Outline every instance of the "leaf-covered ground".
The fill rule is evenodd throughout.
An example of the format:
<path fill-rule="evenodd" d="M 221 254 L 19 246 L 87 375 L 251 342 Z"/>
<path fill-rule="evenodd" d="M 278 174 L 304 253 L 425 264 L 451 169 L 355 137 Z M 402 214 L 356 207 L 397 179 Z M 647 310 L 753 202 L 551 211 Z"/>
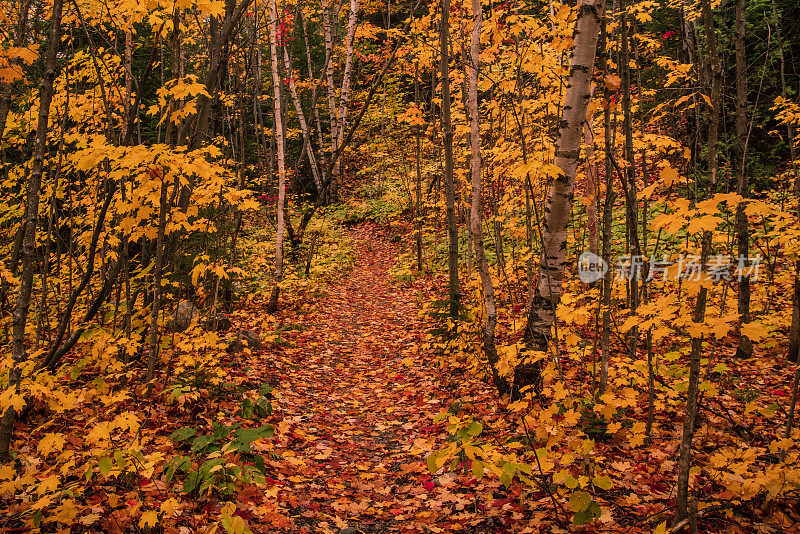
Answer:
<path fill-rule="evenodd" d="M 175 365 L 166 387 L 150 397 L 136 367 L 99 380 L 93 371 L 59 374 L 59 384 L 71 394 L 62 410 L 49 417 L 40 401 L 17 426 L 17 462 L 0 469 L 0 531 L 21 532 L 61 524 L 77 532 L 247 532 L 290 532 L 369 533 L 396 532 L 626 532 L 633 534 L 664 532 L 674 513 L 677 450 L 686 400 L 680 386 L 685 374 L 670 355 L 657 354 L 660 368 L 651 439 L 646 440 L 647 392 L 643 381 L 623 369 L 633 364 L 621 344 L 611 372 L 616 387 L 589 404 L 591 379 L 580 355 L 563 351 L 563 383 L 551 368 L 543 403 L 499 400 L 477 363 L 468 372 L 461 353 L 434 354 L 426 333 L 439 324 L 420 312 L 446 284 L 442 271 L 409 283 L 396 280 L 403 244 L 384 227 L 364 223 L 350 230 L 331 233 L 314 264 L 315 273 L 336 273 L 326 286 L 295 277 L 278 314 L 266 314 L 264 294 L 255 283 L 232 316 L 232 329 L 219 334 L 196 327 L 165 341 L 165 358 Z M 750 360 L 734 360 L 731 337 L 706 364 L 708 394 L 703 396 L 694 451 L 692 484 L 701 496 L 701 532 L 796 532 L 800 521 L 795 482 L 800 476 L 796 459 L 797 439 L 782 439 L 793 371 L 767 351 Z M 264 347 L 225 354 L 225 348 L 243 327 L 259 334 Z M 263 254 L 254 246 L 244 261 L 264 273 Z M 254 405 L 263 400 L 275 411 L 253 415 Z M 265 475 L 265 480 L 240 476 L 248 466 Z M 106 365 L 118 365 L 109 348 Z"/>
<path fill-rule="evenodd" d="M 284 331 L 283 340 L 288 346 L 253 354 L 252 367 L 264 369 L 263 378 L 275 384 L 276 435 L 265 448 L 283 457 L 274 461 L 276 491 L 271 491 L 287 510 L 297 532 L 362 532 L 460 530 L 465 526 L 472 532 L 493 532 L 492 521 L 476 509 L 476 500 L 467 492 L 455 491 L 456 477 L 446 475 L 433 480 L 424 461 L 441 426 L 432 422 L 435 415 L 449 408 L 456 382 L 438 371 L 438 365 L 419 350 L 425 330 L 412 287 L 395 283 L 388 273 L 397 252 L 387 239 L 380 237 L 376 227 L 362 225 L 350 233 L 357 246 L 357 262 L 348 277 L 328 287 L 328 293 L 302 320 L 302 329 Z M 490 403 L 491 393 L 483 384 L 469 380 L 468 385 L 474 389 L 474 398 Z M 278 320 L 288 324 L 298 319 L 289 312 Z M 256 514 L 246 518 L 255 531 L 259 520 Z M 462 403 L 471 400 L 460 383 Z"/>
<path fill-rule="evenodd" d="M 507 439 L 532 432 L 543 440 L 549 434 L 561 445 L 553 445 L 550 459 L 542 448 L 538 454 L 545 473 L 558 471 L 570 481 L 590 486 L 599 506 L 598 522 L 577 529 L 586 532 L 614 526 L 628 532 L 648 532 L 669 522 L 674 506 L 675 461 L 682 419 L 680 395 L 673 392 L 666 406 L 658 405 L 653 441 L 646 443 L 643 432 L 647 409 L 645 392 L 626 391 L 635 397 L 623 428 L 611 431 L 613 438 L 601 440 L 576 460 L 575 452 L 589 431 L 573 410 L 561 415 L 552 403 L 525 418 L 533 427 L 519 426 L 520 410 L 499 400 L 487 381 L 421 349 L 431 322 L 420 313 L 422 303 L 436 298 L 430 286 L 442 281 L 435 278 L 399 283 L 389 273 L 401 250 L 378 226 L 362 225 L 348 232 L 356 248 L 356 262 L 349 275 L 328 285 L 322 300 L 287 307 L 276 318 L 281 337 L 251 356 L 250 368 L 260 370 L 259 379 L 275 386 L 275 436 L 260 446 L 265 453 L 274 453 L 267 490 L 255 500 L 277 503 L 286 521 L 265 522 L 264 508 L 253 505 L 251 515 L 240 496 L 239 508 L 254 531 L 281 529 L 302 532 L 564 532 L 578 506 L 554 485 L 555 502 L 547 489 L 551 477 L 534 471 L 527 485 L 515 479 L 502 485 L 500 476 L 475 474 L 473 463 L 461 454 L 449 455 L 446 464 L 438 463 L 433 477 L 429 469 L 430 453 L 442 450 L 455 433 L 444 424 L 440 414 L 449 412 L 460 421 L 481 421 L 482 439 L 509 461 L 530 456 Z M 768 395 L 760 400 L 756 413 L 737 421 L 725 416 L 726 409 L 705 402 L 695 461 L 704 466 L 725 447 L 747 444 L 762 450 L 780 430 L 781 424 L 760 414 L 773 397 Z M 759 525 L 769 532 L 791 532 L 794 514 L 789 506 L 765 523 L 759 506 L 736 506 L 736 521 L 706 517 L 707 531 L 741 531 L 741 524 Z M 766 374 L 779 384 L 791 381 L 785 368 L 768 366 L 763 356 L 750 387 L 763 383 Z M 582 387 L 582 370 L 565 359 L 566 378 L 575 392 Z M 743 422 L 753 431 L 743 442 L 727 438 L 743 431 Z M 769 462 L 755 462 L 756 479 L 772 480 L 759 470 L 769 467 Z M 731 410 L 749 412 L 731 396 L 724 396 Z M 719 387 L 733 391 L 738 386 L 718 376 Z M 721 482 L 712 478 L 705 481 L 707 489 Z M 240 312 L 258 318 L 258 308 Z M 738 361 L 737 368 L 744 370 L 749 366 Z"/>

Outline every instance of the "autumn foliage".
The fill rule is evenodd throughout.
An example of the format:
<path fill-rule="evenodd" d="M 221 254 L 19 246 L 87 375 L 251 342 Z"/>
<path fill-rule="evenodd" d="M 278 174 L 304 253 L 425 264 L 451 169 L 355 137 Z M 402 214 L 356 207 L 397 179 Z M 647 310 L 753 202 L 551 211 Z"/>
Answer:
<path fill-rule="evenodd" d="M 680 532 L 796 532 L 800 523 L 800 436 L 796 412 L 800 373 L 800 136 L 798 6 L 790 0 L 509 1 L 177 0 L 0 0 L 0 530 L 11 532 Z"/>

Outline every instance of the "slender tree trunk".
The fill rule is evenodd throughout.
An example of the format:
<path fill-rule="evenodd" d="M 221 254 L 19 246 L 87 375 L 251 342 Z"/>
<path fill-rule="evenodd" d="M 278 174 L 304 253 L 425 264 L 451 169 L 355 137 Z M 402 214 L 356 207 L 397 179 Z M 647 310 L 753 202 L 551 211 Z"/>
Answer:
<path fill-rule="evenodd" d="M 555 310 L 562 292 L 561 284 L 566 264 L 566 246 L 567 230 L 574 194 L 575 178 L 580 152 L 581 133 L 590 97 L 591 76 L 605 0 L 580 0 L 573 46 L 573 54 L 563 110 L 557 137 L 554 163 L 564 173 L 555 178 L 549 190 L 544 211 L 542 234 L 542 253 L 539 266 L 538 283 L 530 309 L 523 339 L 530 351 L 547 351 L 550 330 L 555 320 Z M 540 366 L 531 362 L 524 362 L 515 369 L 515 394 L 528 385 L 540 389 Z"/>
<path fill-rule="evenodd" d="M 722 105 L 721 91 L 722 87 L 722 68 L 710 0 L 701 0 L 702 16 L 707 37 L 709 73 L 711 85 L 710 97 L 711 101 L 711 108 L 708 119 L 709 126 L 708 133 L 708 169 L 713 193 L 717 185 L 719 121 Z"/>
<path fill-rule="evenodd" d="M 422 183 L 421 160 L 421 142 L 422 132 L 418 125 L 415 129 L 415 153 L 416 175 L 415 189 L 416 197 L 415 216 L 416 214 L 416 242 L 417 264 L 417 270 L 422 273 L 423 267 L 422 240 L 423 216 L 421 207 L 422 205 Z M 419 90 L 419 65 L 415 60 L 415 75 L 414 82 L 415 102 L 419 110 L 420 99 Z"/>
<path fill-rule="evenodd" d="M 696 28 L 694 20 L 687 17 L 684 9 L 681 7 L 680 14 L 682 23 L 683 35 L 683 46 L 686 56 L 686 61 L 695 67 L 698 74 L 696 82 L 702 86 L 707 83 L 706 77 L 701 62 L 698 61 L 697 49 Z M 700 114 L 698 108 L 699 100 L 695 92 L 692 97 L 692 101 L 694 105 L 687 113 L 688 120 L 687 123 L 692 125 L 693 129 L 689 134 L 691 145 L 690 159 L 689 164 L 691 169 L 696 169 L 700 150 L 699 150 L 701 139 Z M 697 177 L 694 182 L 697 183 Z"/>
<path fill-rule="evenodd" d="M 343 137 L 345 126 L 345 119 L 348 109 L 350 89 L 351 84 L 354 43 L 354 38 L 357 21 L 357 17 L 360 6 L 360 0 L 350 0 L 350 10 L 348 18 L 348 24 L 346 46 L 345 63 L 340 94 L 337 121 L 337 138 L 340 142 Z"/>
<path fill-rule="evenodd" d="M 458 315 L 460 297 L 458 273 L 458 231 L 455 212 L 453 145 L 453 133 L 451 117 L 451 104 L 449 66 L 449 20 L 450 0 L 442 0 L 442 15 L 440 31 L 440 66 L 442 93 L 442 123 L 444 140 L 446 213 L 448 232 L 448 261 L 450 314 L 452 318 Z"/>
<path fill-rule="evenodd" d="M 321 178 L 323 183 L 327 183 L 328 179 L 326 173 L 327 163 L 324 151 L 324 146 L 322 131 L 322 126 L 319 114 L 319 109 L 316 104 L 318 87 L 321 82 L 321 77 L 320 82 L 312 86 L 312 93 L 311 98 L 318 143 L 318 148 L 321 161 L 320 167 L 323 173 Z M 312 66 L 311 50 L 308 37 L 307 26 L 305 15 L 301 8 L 300 13 L 306 53 L 308 75 L 310 80 L 315 79 Z M 333 60 L 326 55 L 326 61 Z M 327 63 L 324 68 L 327 69 Z"/>
<path fill-rule="evenodd" d="M 613 186 L 613 169 L 611 158 L 613 151 L 613 145 L 611 133 L 611 107 L 607 104 L 604 109 L 604 136 L 606 189 L 603 210 L 602 256 L 606 265 L 610 265 L 613 244 L 612 239 L 613 211 L 615 196 Z M 601 365 L 599 385 L 599 392 L 603 393 L 607 386 L 610 355 L 610 329 L 611 277 L 608 273 L 603 279 L 602 285 L 603 305 L 601 339 Z M 608 54 L 605 50 L 607 31 L 605 19 L 602 24 L 601 43 L 600 49 L 604 51 L 605 73 L 609 74 L 609 67 Z M 605 86 L 604 93 L 605 101 L 610 102 L 610 90 Z"/>
<path fill-rule="evenodd" d="M 159 357 L 159 328 L 158 319 L 162 303 L 162 279 L 164 263 L 164 253 L 165 231 L 167 212 L 171 209 L 168 205 L 167 182 L 162 173 L 156 172 L 150 176 L 157 176 L 161 178 L 158 228 L 157 232 L 156 255 L 153 278 L 153 301 L 151 307 L 151 319 L 148 364 L 146 380 L 151 382 L 155 376 L 156 363 Z M 148 392 L 152 392 L 152 383 L 148 390 Z"/>
<path fill-rule="evenodd" d="M 252 72 L 254 73 L 253 84 L 253 92 L 252 96 L 254 135 L 256 143 L 256 149 L 260 159 L 264 157 L 266 143 L 263 128 L 264 126 L 260 119 L 262 79 L 261 64 L 260 32 L 258 11 L 256 8 L 253 19 L 253 30 L 251 42 L 251 50 Z"/>
<path fill-rule="evenodd" d="M 354 46 L 354 38 L 360 2 L 359 0 L 350 0 L 350 11 L 348 19 L 348 27 L 346 45 L 345 65 L 340 93 L 338 115 L 336 123 L 337 131 L 337 149 L 341 151 L 344 148 L 343 141 L 349 104 L 350 91 L 352 74 L 352 62 Z M 334 163 L 329 194 L 329 198 L 334 201 L 337 197 L 337 190 L 340 179 L 341 165 L 341 153 Z"/>
<path fill-rule="evenodd" d="M 322 183 L 320 178 L 312 144 L 310 139 L 309 130 L 301 104 L 296 88 L 296 84 L 292 74 L 291 62 L 288 54 L 287 47 L 283 46 L 283 57 L 286 75 L 294 106 L 299 120 L 304 141 L 303 145 L 308 159 L 316 189 L 318 194 L 322 191 Z"/>
<path fill-rule="evenodd" d="M 746 169 L 747 125 L 747 74 L 745 42 L 746 20 L 745 12 L 746 0 L 735 0 L 735 26 L 734 39 L 736 62 L 736 126 L 738 160 L 736 166 L 737 194 L 747 198 L 748 190 Z M 737 206 L 736 216 L 738 259 L 739 265 L 746 268 L 749 263 L 747 259 L 749 235 L 748 228 L 748 219 L 745 211 L 746 203 L 741 201 Z M 738 276 L 738 309 L 740 326 L 750 321 L 750 278 L 746 273 L 740 272 Z M 740 334 L 736 357 L 747 358 L 753 355 L 753 343 L 747 336 Z"/>
<path fill-rule="evenodd" d="M 277 221 L 275 260 L 275 283 L 267 309 L 270 314 L 277 310 L 281 282 L 283 274 L 283 245 L 285 225 L 284 219 L 285 189 L 285 151 L 281 101 L 281 83 L 278 64 L 276 31 L 277 23 L 277 11 L 275 0 L 270 0 L 269 6 L 270 12 L 270 25 L 269 32 L 274 104 L 274 126 L 277 143 L 277 161 L 279 181 L 278 186 Z"/>
<path fill-rule="evenodd" d="M 498 275 L 505 277 L 505 269 L 506 263 L 504 254 L 503 239 L 503 227 L 499 217 L 499 206 L 501 197 L 500 186 L 498 182 L 492 189 L 492 209 L 493 219 L 494 241 L 497 264 Z"/>
<path fill-rule="evenodd" d="M 795 264 L 795 272 L 793 288 L 793 310 L 789 338 L 789 348 L 786 359 L 797 364 L 800 359 L 800 259 Z M 794 144 L 794 124 L 788 120 L 787 125 L 787 137 L 789 141 L 791 163 L 794 173 L 794 193 L 799 201 L 796 210 L 798 220 L 800 220 L 800 171 L 797 166 Z M 780 25 L 775 0 L 772 0 L 773 21 L 777 32 L 776 38 L 781 44 L 779 48 L 780 56 L 780 69 L 782 94 L 783 98 L 787 98 L 787 88 L 785 72 L 785 60 L 780 31 Z M 793 418 L 794 410 L 794 404 L 792 404 L 790 414 Z M 791 421 L 787 427 L 791 426 Z"/>
<path fill-rule="evenodd" d="M 589 202 L 587 208 L 587 228 L 589 247 L 589 251 L 597 255 L 599 252 L 599 241 L 598 196 L 599 182 L 597 170 L 597 164 L 595 160 L 594 144 L 593 121 L 592 113 L 588 113 L 586 119 L 583 136 L 587 146 L 587 152 L 586 156 L 587 168 L 586 181 L 587 179 L 586 194 Z"/>
<path fill-rule="evenodd" d="M 22 246 L 22 268 L 20 289 L 12 319 L 12 366 L 9 372 L 9 386 L 19 392 L 22 375 L 22 368 L 28 358 L 25 335 L 34 276 L 35 262 L 36 230 L 39 212 L 39 197 L 44 165 L 44 156 L 47 140 L 50 107 L 53 96 L 53 86 L 58 68 L 56 55 L 60 41 L 63 0 L 54 0 L 45 61 L 45 71 L 39 86 L 39 99 L 40 105 L 34 142 L 32 167 L 28 182 L 24 236 Z M 8 457 L 16 414 L 14 408 L 8 407 L 0 420 L 0 461 Z"/>
<path fill-rule="evenodd" d="M 472 0 L 473 20 L 473 28 L 470 49 L 469 80 L 467 103 L 470 122 L 471 163 L 470 167 L 471 183 L 471 207 L 469 228 L 482 285 L 485 311 L 483 335 L 483 347 L 489 363 L 494 383 L 501 395 L 507 391 L 508 387 L 506 383 L 499 375 L 496 369 L 498 358 L 495 342 L 495 332 L 497 316 L 493 284 L 485 254 L 482 232 L 482 178 L 481 139 L 478 102 L 478 81 L 482 11 L 481 0 Z"/>
<path fill-rule="evenodd" d="M 633 258 L 641 259 L 641 250 L 638 231 L 638 215 L 635 156 L 633 143 L 631 101 L 630 94 L 631 83 L 630 62 L 630 42 L 628 20 L 625 1 L 620 1 L 622 11 L 620 15 L 621 73 L 624 142 L 626 159 L 625 178 L 627 182 L 626 203 L 626 229 L 630 248 L 629 253 L 632 258 L 630 276 L 628 283 L 629 306 L 632 314 L 636 313 L 639 302 L 639 282 L 640 270 L 632 267 L 638 263 Z M 635 356 L 639 337 L 638 326 L 634 326 L 628 333 L 631 354 Z"/>
<path fill-rule="evenodd" d="M 700 335 L 692 338 L 689 375 L 688 381 L 686 415 L 684 420 L 682 437 L 679 449 L 678 466 L 678 474 L 676 498 L 677 515 L 676 522 L 689 518 L 692 531 L 697 533 L 697 526 L 696 507 L 691 505 L 689 493 L 689 478 L 692 454 L 692 443 L 695 430 L 695 424 L 698 411 L 699 381 L 703 337 Z M 697 297 L 693 320 L 695 324 L 703 323 L 705 316 L 707 293 L 707 287 L 701 287 Z M 705 266 L 710 255 L 711 241 L 711 232 L 706 231 L 703 236 L 702 243 L 701 264 Z"/>
<path fill-rule="evenodd" d="M 790 439 L 794 425 L 794 424 L 798 395 L 800 392 L 800 366 L 796 366 L 791 392 L 791 396 L 786 425 L 783 435 L 784 439 Z M 785 455 L 786 451 L 781 454 Z"/>
<path fill-rule="evenodd" d="M 524 185 L 525 199 L 526 244 L 527 248 L 526 274 L 527 290 L 526 306 L 531 306 L 535 293 L 534 268 L 533 245 L 534 230 L 532 223 L 532 212 L 531 203 L 536 201 L 535 197 L 532 200 L 533 190 L 529 174 L 530 173 L 526 173 Z"/>
<path fill-rule="evenodd" d="M 132 86 L 132 73 L 131 69 L 132 57 L 132 29 L 129 20 L 126 20 L 127 26 L 125 30 L 125 44 L 124 59 L 125 81 L 125 88 L 123 108 L 123 126 L 120 138 L 124 141 L 127 137 L 127 129 L 133 122 L 130 116 L 133 111 L 131 106 Z"/>
<path fill-rule="evenodd" d="M 334 154 L 338 148 L 338 129 L 336 121 L 338 116 L 335 89 L 333 59 L 333 54 L 332 31 L 330 17 L 330 8 L 327 0 L 322 0 L 323 27 L 326 56 L 326 80 L 330 121 L 331 143 L 331 153 Z"/>

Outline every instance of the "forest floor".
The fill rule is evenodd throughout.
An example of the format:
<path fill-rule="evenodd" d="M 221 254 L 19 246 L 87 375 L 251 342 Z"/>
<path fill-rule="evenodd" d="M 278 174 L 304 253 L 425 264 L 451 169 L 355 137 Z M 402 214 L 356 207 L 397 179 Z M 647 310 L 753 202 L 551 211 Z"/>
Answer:
<path fill-rule="evenodd" d="M 487 402 L 494 396 L 484 383 L 461 376 L 457 382 L 439 371 L 437 363 L 420 351 L 425 328 L 413 296 L 419 293 L 392 280 L 389 272 L 398 250 L 371 225 L 362 225 L 349 232 L 356 246 L 357 261 L 347 278 L 327 287 L 327 294 L 302 321 L 302 328 L 284 331 L 286 346 L 253 354 L 252 368 L 265 370 L 265 378 L 276 385 L 274 422 L 277 434 L 264 449 L 281 456 L 271 463 L 275 471 L 272 491 L 293 524 L 289 529 L 299 532 L 331 532 L 354 533 L 441 531 L 495 532 L 494 520 L 487 516 L 510 513 L 510 506 L 493 514 L 477 513 L 480 507 L 470 489 L 457 481 L 455 474 L 431 478 L 425 459 L 442 427 L 432 419 L 450 407 L 458 389 L 459 403 Z M 257 514 L 245 516 L 255 532 L 259 529 Z M 473 482 L 472 490 L 486 491 L 487 486 Z M 295 321 L 289 309 L 281 320 Z"/>

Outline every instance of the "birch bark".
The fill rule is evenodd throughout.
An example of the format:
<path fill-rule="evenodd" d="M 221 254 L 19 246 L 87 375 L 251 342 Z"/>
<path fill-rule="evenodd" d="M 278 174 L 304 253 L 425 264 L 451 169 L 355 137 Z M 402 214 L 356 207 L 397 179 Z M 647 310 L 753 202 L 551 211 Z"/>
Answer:
<path fill-rule="evenodd" d="M 565 260 L 567 231 L 574 194 L 575 179 L 580 153 L 581 134 L 590 97 L 591 76 L 603 13 L 605 0 L 580 0 L 573 43 L 573 52 L 562 115 L 557 135 L 554 163 L 561 171 L 549 188 L 543 216 L 542 239 L 542 253 L 539 266 L 538 282 L 531 305 L 523 338 L 529 351 L 546 351 L 555 317 L 555 310 L 562 292 L 561 284 L 566 264 Z M 515 397 L 527 386 L 533 386 L 537 390 L 541 389 L 540 363 L 531 361 L 525 361 L 515 369 L 514 392 Z"/>
<path fill-rule="evenodd" d="M 494 383 L 501 395 L 506 392 L 508 385 L 498 374 L 496 367 L 498 356 L 495 343 L 495 332 L 497 316 L 493 284 L 485 254 L 482 232 L 482 174 L 481 141 L 478 101 L 478 83 L 480 44 L 480 36 L 482 21 L 482 11 L 481 0 L 472 0 L 473 26 L 470 49 L 469 80 L 467 99 L 470 127 L 471 158 L 470 163 L 471 187 L 471 204 L 469 228 L 482 285 L 485 311 L 483 335 L 483 348 L 488 360 Z"/>
<path fill-rule="evenodd" d="M 280 284 L 283 273 L 283 242 L 285 226 L 284 215 L 285 193 L 285 151 L 283 129 L 281 98 L 281 83 L 278 64 L 276 26 L 277 28 L 277 10 L 275 0 L 270 0 L 269 6 L 270 12 L 270 22 L 269 27 L 271 70 L 273 86 L 274 109 L 274 126 L 277 149 L 277 163 L 279 180 L 278 187 L 277 220 L 276 240 L 274 273 L 275 283 L 267 309 L 271 313 L 277 309 L 280 289 Z"/>

